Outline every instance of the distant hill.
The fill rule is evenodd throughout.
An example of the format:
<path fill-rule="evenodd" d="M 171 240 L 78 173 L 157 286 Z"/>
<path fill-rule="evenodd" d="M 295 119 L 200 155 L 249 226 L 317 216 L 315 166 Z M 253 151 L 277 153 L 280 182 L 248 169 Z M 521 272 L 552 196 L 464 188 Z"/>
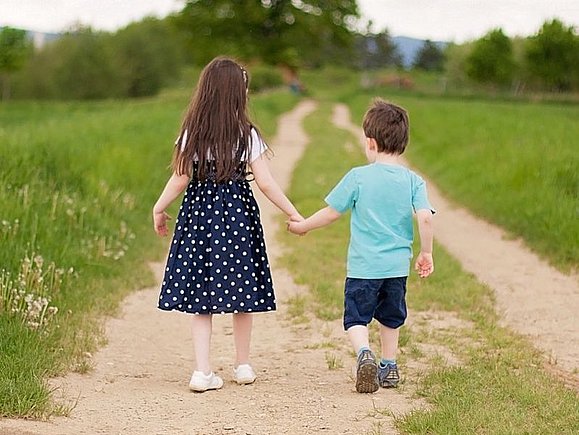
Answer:
<path fill-rule="evenodd" d="M 411 67 L 418 53 L 423 46 L 425 42 L 425 40 L 413 38 L 402 36 L 396 36 L 391 38 L 402 57 L 403 66 L 407 68 Z M 439 48 L 445 48 L 448 44 L 447 42 L 433 41 Z"/>

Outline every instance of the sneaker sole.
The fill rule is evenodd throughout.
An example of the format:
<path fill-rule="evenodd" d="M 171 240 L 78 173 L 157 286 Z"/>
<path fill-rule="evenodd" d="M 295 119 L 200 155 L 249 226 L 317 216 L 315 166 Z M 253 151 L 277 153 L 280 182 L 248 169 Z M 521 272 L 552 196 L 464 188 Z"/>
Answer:
<path fill-rule="evenodd" d="M 194 392 L 205 392 L 211 390 L 215 390 L 219 389 L 223 387 L 223 382 L 221 381 L 217 386 L 209 387 L 205 387 L 197 386 L 189 384 L 189 389 Z"/>
<path fill-rule="evenodd" d="M 379 385 L 377 377 L 378 372 L 378 368 L 377 364 L 368 362 L 366 364 L 362 364 L 357 370 L 356 387 L 356 391 L 360 393 L 374 393 L 379 389 Z"/>
<path fill-rule="evenodd" d="M 381 385 L 382 388 L 396 388 L 398 384 L 399 381 L 395 381 L 393 382 L 383 382 Z"/>
<path fill-rule="evenodd" d="M 256 378 L 247 378 L 243 379 L 235 379 L 235 382 L 239 385 L 247 385 L 251 384 L 255 382 Z"/>

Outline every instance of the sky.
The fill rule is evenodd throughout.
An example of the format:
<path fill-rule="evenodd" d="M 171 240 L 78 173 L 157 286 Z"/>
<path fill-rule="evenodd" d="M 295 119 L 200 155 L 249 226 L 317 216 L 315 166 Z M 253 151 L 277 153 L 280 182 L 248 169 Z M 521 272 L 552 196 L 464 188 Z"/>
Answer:
<path fill-rule="evenodd" d="M 535 34 L 545 20 L 559 17 L 565 24 L 579 28 L 579 0 L 357 0 L 363 20 L 372 20 L 374 32 L 386 29 L 394 36 L 405 36 L 442 41 L 463 42 L 481 37 L 490 30 L 499 27 L 509 36 L 526 36 Z M 9 26 L 44 32 L 59 32 L 78 24 L 89 25 L 96 29 L 113 31 L 147 15 L 163 17 L 170 13 L 181 9 L 186 0 L 0 0 L 0 26 Z"/>

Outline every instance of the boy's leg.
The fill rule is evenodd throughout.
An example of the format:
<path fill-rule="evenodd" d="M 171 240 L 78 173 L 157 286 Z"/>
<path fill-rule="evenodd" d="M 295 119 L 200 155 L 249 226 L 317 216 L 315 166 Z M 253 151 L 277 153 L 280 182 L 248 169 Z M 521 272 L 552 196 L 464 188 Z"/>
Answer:
<path fill-rule="evenodd" d="M 398 383 L 400 378 L 396 361 L 399 337 L 399 329 L 405 322 L 407 315 L 407 311 L 405 298 L 406 290 L 406 277 L 384 279 L 383 285 L 380 290 L 379 302 L 375 315 L 380 324 L 381 354 L 381 358 L 379 370 L 379 382 L 382 387 L 395 387 Z"/>
<path fill-rule="evenodd" d="M 347 331 L 348 336 L 355 352 L 356 352 L 358 355 L 361 349 L 369 349 L 370 347 L 369 345 L 368 330 L 367 326 L 363 325 L 355 325 L 350 327 Z"/>
<path fill-rule="evenodd" d="M 381 353 L 381 357 L 383 360 L 396 361 L 396 357 L 398 348 L 399 334 L 399 328 L 390 328 L 384 325 L 380 324 Z"/>
<path fill-rule="evenodd" d="M 372 319 L 377 304 L 378 290 L 381 284 L 381 280 L 347 278 L 345 292 L 344 327 L 357 354 L 356 381 L 356 391 L 363 393 L 373 393 L 379 389 L 378 376 L 378 366 L 374 355 L 369 348 L 368 330 L 367 325 Z"/>
<path fill-rule="evenodd" d="M 385 388 L 396 387 L 400 379 L 396 358 L 399 338 L 399 328 L 393 328 L 380 324 L 381 354 L 381 360 L 379 364 L 378 378 L 379 378 L 379 385 Z"/>
<path fill-rule="evenodd" d="M 212 315 L 208 314 L 201 314 L 192 316 L 192 331 L 194 351 L 195 351 L 196 370 L 207 374 L 211 373 L 210 360 L 210 343 L 212 331 Z"/>
<path fill-rule="evenodd" d="M 249 363 L 250 346 L 252 327 L 253 315 L 250 313 L 233 313 L 233 331 L 236 354 L 235 367 L 240 365 Z"/>

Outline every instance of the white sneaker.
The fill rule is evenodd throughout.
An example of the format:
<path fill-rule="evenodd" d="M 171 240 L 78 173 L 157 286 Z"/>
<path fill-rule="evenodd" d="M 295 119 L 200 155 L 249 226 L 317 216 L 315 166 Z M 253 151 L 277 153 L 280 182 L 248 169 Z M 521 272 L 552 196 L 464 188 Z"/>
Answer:
<path fill-rule="evenodd" d="M 189 386 L 190 390 L 198 392 L 202 392 L 213 389 L 220 389 L 223 385 L 223 380 L 212 372 L 208 375 L 206 375 L 200 371 L 194 371 L 190 381 Z"/>
<path fill-rule="evenodd" d="M 248 364 L 242 364 L 235 368 L 234 369 L 234 381 L 241 385 L 244 384 L 249 384 L 253 383 L 256 379 L 256 375 L 252 367 Z"/>

